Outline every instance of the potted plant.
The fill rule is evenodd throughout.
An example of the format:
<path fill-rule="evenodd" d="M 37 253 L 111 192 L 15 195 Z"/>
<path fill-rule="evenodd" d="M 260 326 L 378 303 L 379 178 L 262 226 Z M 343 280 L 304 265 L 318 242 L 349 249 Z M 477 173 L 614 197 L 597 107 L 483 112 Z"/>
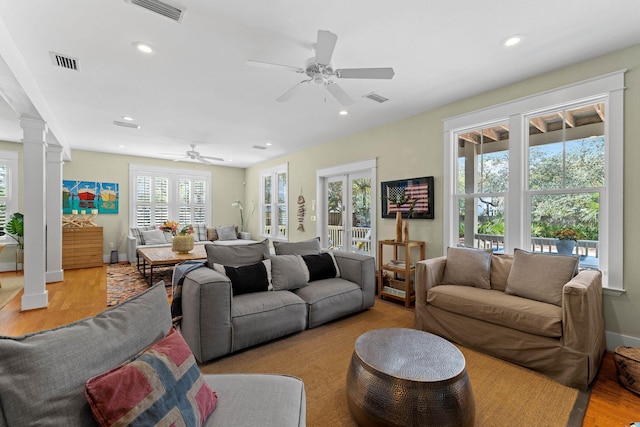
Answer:
<path fill-rule="evenodd" d="M 389 197 L 382 197 L 388 201 L 388 202 L 396 207 L 396 241 L 402 241 L 402 213 L 400 210 L 403 205 L 409 205 L 408 217 L 412 217 L 414 209 L 418 200 L 417 198 L 412 198 L 408 196 L 404 187 Z M 408 232 L 408 225 L 405 226 Z M 408 235 L 407 238 L 404 240 L 408 240 Z"/>
<path fill-rule="evenodd" d="M 554 236 L 557 240 L 556 241 L 556 246 L 558 254 L 572 254 L 575 247 L 577 241 L 580 237 L 580 234 L 572 229 L 568 228 L 554 231 Z"/>
<path fill-rule="evenodd" d="M 0 227 L 0 236 L 8 235 L 17 242 L 16 261 L 16 266 L 23 263 L 24 239 L 24 214 L 17 212 L 12 214 L 10 218 L 7 222 L 4 228 Z"/>

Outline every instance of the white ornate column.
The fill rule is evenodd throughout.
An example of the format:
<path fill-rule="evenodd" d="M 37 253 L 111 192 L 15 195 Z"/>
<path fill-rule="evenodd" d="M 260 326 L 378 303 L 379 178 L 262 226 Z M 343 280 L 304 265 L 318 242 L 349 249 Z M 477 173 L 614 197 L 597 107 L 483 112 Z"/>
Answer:
<path fill-rule="evenodd" d="M 23 200 L 24 220 L 24 294 L 22 298 L 22 310 L 26 310 L 46 307 L 48 303 L 48 294 L 45 283 L 45 228 L 46 197 L 45 192 L 46 158 L 46 123 L 40 119 L 21 117 L 20 124 L 23 130 L 23 160 L 24 182 Z M 54 197 L 62 197 L 59 192 Z"/>
<path fill-rule="evenodd" d="M 50 195 L 46 199 L 46 283 L 58 282 L 63 281 L 64 277 L 62 266 L 62 191 L 63 149 L 53 134 L 49 130 L 46 137 L 47 141 L 46 154 L 46 195 Z"/>

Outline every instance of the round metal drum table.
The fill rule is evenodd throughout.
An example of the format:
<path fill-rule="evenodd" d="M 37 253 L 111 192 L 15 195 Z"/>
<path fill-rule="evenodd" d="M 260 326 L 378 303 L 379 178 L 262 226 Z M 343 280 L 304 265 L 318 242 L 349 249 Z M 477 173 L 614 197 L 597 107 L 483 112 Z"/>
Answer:
<path fill-rule="evenodd" d="M 475 419 L 475 404 L 462 353 L 452 344 L 441 337 L 418 330 L 399 328 L 388 328 L 370 331 L 360 336 L 356 341 L 347 377 L 347 399 L 352 414 L 360 426 L 473 426 Z"/>

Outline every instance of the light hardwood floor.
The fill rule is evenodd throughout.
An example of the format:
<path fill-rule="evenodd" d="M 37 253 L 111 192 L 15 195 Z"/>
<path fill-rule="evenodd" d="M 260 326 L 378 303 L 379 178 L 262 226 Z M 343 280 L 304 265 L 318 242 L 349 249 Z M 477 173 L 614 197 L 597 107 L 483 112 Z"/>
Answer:
<path fill-rule="evenodd" d="M 106 309 L 106 265 L 102 267 L 74 270 L 65 270 L 65 281 L 47 285 L 49 300 L 48 308 L 20 312 L 21 291 L 13 300 L 0 310 L 0 335 L 14 336 L 60 326 L 82 318 L 92 316 Z M 616 370 L 611 353 L 606 353 L 601 369 L 594 384 L 583 425 L 590 427 L 629 426 L 632 421 L 640 421 L 640 397 L 619 385 L 616 378 Z M 17 273 L 0 273 L 0 277 L 15 276 Z"/>

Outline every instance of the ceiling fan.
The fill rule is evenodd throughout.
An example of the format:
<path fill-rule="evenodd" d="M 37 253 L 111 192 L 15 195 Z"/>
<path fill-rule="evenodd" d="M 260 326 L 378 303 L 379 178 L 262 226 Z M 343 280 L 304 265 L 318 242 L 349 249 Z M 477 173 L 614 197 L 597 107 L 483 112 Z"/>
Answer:
<path fill-rule="evenodd" d="M 316 48 L 315 46 L 316 55 L 306 61 L 304 68 L 252 60 L 247 60 L 246 64 L 251 66 L 288 71 L 304 74 L 309 78 L 298 83 L 275 100 L 279 102 L 286 102 L 294 96 L 300 87 L 311 82 L 322 85 L 344 106 L 350 105 L 355 101 L 331 78 L 390 79 L 394 76 L 394 68 L 362 68 L 334 69 L 331 60 L 338 36 L 326 30 L 318 30 Z"/>
<path fill-rule="evenodd" d="M 186 155 L 177 154 L 169 153 L 160 153 L 164 155 L 177 156 L 181 156 L 172 161 L 192 161 L 199 162 L 205 164 L 213 165 L 213 163 L 209 160 L 222 162 L 225 160 L 217 157 L 203 156 L 197 151 L 195 151 L 196 144 L 190 144 L 191 149 L 186 151 Z"/>

